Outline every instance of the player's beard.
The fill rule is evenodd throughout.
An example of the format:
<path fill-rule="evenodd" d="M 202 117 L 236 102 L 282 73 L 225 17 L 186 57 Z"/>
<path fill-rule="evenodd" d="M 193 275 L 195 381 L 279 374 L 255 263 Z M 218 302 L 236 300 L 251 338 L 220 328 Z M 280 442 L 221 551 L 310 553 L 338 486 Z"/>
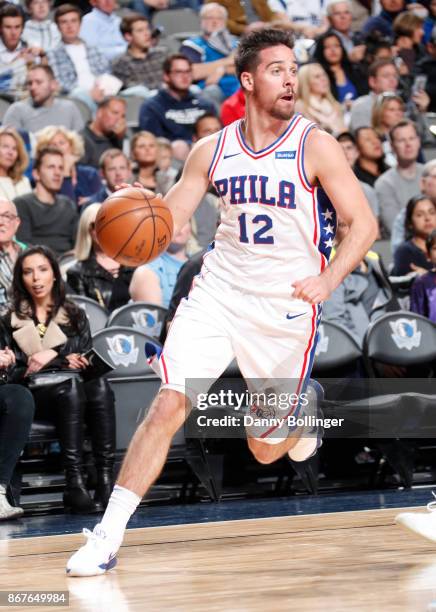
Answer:
<path fill-rule="evenodd" d="M 294 108 L 292 105 L 292 108 L 287 111 L 281 110 L 275 107 L 272 108 L 270 112 L 271 116 L 275 119 L 287 121 L 289 121 L 294 114 Z"/>
<path fill-rule="evenodd" d="M 269 109 L 267 109 L 272 118 L 277 119 L 281 121 L 289 121 L 293 116 L 295 111 L 293 102 L 290 107 L 289 105 L 289 110 L 285 110 L 284 108 L 279 108 L 278 105 L 280 98 L 278 98 Z M 253 92 L 257 98 L 258 97 L 260 92 L 259 89 L 255 87 Z M 292 92 L 292 94 L 295 101 L 295 96 Z"/>

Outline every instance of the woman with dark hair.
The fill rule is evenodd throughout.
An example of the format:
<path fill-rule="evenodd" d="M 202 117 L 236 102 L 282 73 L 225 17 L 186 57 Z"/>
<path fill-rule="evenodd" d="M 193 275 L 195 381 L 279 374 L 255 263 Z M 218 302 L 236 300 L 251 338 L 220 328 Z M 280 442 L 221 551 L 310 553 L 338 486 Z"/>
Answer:
<path fill-rule="evenodd" d="M 353 66 L 347 56 L 346 51 L 341 40 L 338 35 L 333 32 L 328 31 L 317 39 L 313 56 L 313 60 L 322 65 L 329 78 L 332 92 L 334 96 L 339 102 L 350 101 L 368 92 L 368 88 L 366 84 L 366 80 L 362 79 Z"/>
<path fill-rule="evenodd" d="M 420 275 L 425 273 L 432 268 L 434 264 L 429 260 L 426 242 L 429 236 L 436 228 L 436 204 L 425 195 L 420 195 L 409 200 L 406 208 L 405 223 L 406 241 L 399 245 L 394 254 L 394 266 L 391 274 L 394 276 L 401 276 L 409 274 L 411 272 L 416 272 Z"/>
<path fill-rule="evenodd" d="M 384 155 L 381 138 L 373 128 L 369 127 L 361 127 L 356 130 L 355 135 L 355 140 L 359 155 L 354 165 L 353 169 L 355 174 L 359 180 L 373 187 L 378 177 L 389 168 L 384 160 Z"/>
<path fill-rule="evenodd" d="M 2 331 L 1 345 L 10 348 L 15 356 L 15 362 L 10 371 L 11 381 L 28 386 L 34 396 L 37 416 L 55 421 L 57 429 L 66 476 L 66 486 L 63 497 L 65 507 L 74 512 L 88 513 L 97 509 L 84 484 L 81 469 L 82 459 L 83 425 L 86 419 L 91 436 L 97 473 L 95 500 L 106 506 L 111 490 L 115 445 L 115 419 L 113 394 L 105 380 L 100 378 L 84 381 L 80 373 L 89 365 L 84 353 L 93 347 L 86 313 L 65 297 L 65 288 L 57 261 L 53 252 L 45 246 L 35 246 L 24 251 L 19 255 L 15 265 L 12 286 L 12 307 L 9 313 L 2 318 Z M 56 376 L 47 379 L 48 373 L 56 372 Z"/>

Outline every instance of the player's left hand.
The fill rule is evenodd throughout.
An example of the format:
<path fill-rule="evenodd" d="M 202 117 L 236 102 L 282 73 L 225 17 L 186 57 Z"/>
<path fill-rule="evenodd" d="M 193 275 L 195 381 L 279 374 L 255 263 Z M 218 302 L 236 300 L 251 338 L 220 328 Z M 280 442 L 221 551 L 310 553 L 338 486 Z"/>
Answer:
<path fill-rule="evenodd" d="M 322 276 L 311 276 L 295 282 L 292 285 L 294 288 L 293 298 L 300 299 L 310 304 L 317 304 L 326 300 L 330 295 L 332 288 L 326 278 Z"/>

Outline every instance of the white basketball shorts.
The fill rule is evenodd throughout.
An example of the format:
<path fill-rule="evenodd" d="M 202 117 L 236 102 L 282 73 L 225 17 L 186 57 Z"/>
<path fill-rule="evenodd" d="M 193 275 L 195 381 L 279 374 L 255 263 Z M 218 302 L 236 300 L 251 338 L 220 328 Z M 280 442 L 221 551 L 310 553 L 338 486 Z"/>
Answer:
<path fill-rule="evenodd" d="M 206 393 L 214 382 L 235 358 L 250 391 L 274 390 L 278 393 L 301 394 L 310 375 L 315 350 L 321 307 L 307 304 L 300 300 L 265 297 L 245 292 L 219 279 L 210 272 L 196 276 L 189 296 L 181 301 L 170 328 L 160 359 L 160 363 L 164 388 L 176 390 L 186 395 L 194 407 L 199 393 Z M 280 438 L 275 427 L 267 427 L 247 432 L 253 437 L 276 444 L 286 437 L 281 428 Z M 280 417 L 285 417 L 293 413 L 297 403 L 284 412 L 281 407 Z M 252 411 L 256 412 L 257 407 L 252 405 Z"/>

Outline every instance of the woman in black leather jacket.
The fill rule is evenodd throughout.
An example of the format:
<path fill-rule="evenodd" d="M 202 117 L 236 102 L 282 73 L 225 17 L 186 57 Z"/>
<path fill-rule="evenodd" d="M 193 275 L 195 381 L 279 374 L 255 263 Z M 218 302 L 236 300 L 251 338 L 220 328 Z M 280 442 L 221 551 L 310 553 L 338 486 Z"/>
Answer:
<path fill-rule="evenodd" d="M 88 297 L 97 301 L 103 306 L 112 311 L 126 304 L 129 300 L 129 286 L 133 270 L 119 265 L 119 263 L 106 256 L 101 250 L 96 240 L 94 226 L 96 216 L 101 204 L 96 203 L 86 207 L 81 216 L 76 240 L 75 251 L 77 262 L 67 270 L 67 282 L 74 294 Z"/>
<path fill-rule="evenodd" d="M 12 287 L 12 309 L 1 320 L 1 346 L 10 348 L 14 353 L 16 362 L 8 372 L 11 381 L 29 386 L 34 396 L 37 418 L 54 420 L 58 433 L 66 476 L 66 487 L 64 493 L 64 506 L 74 512 L 91 512 L 97 509 L 84 484 L 81 471 L 82 461 L 83 427 L 85 419 L 91 435 L 97 473 L 95 500 L 106 506 L 112 486 L 115 445 L 115 423 L 114 396 L 106 380 L 99 378 L 84 382 L 79 372 L 89 365 L 83 354 L 92 347 L 92 342 L 89 324 L 84 311 L 65 298 L 65 288 L 55 256 L 48 247 L 36 246 L 22 252 L 16 262 Z M 50 384 L 44 384 L 43 372 L 58 372 Z"/>

